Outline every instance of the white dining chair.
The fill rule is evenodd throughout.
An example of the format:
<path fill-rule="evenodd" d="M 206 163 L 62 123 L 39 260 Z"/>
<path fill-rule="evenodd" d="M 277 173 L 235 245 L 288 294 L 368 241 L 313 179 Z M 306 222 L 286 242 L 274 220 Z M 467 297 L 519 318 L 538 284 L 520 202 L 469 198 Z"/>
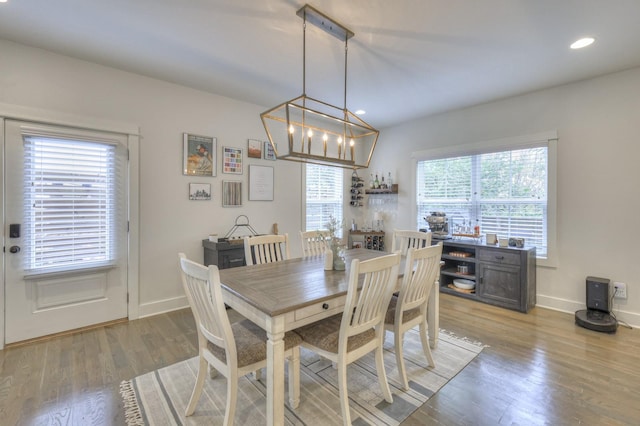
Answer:
<path fill-rule="evenodd" d="M 351 421 L 347 389 L 347 365 L 375 350 L 376 367 L 379 384 L 385 400 L 389 403 L 393 402 L 385 371 L 383 357 L 384 317 L 397 280 L 400 257 L 398 253 L 363 261 L 355 259 L 351 263 L 347 295 L 343 313 L 308 325 L 295 330 L 303 339 L 302 345 L 333 362 L 338 370 L 338 381 L 343 421 L 344 425 L 350 425 Z M 357 288 L 361 282 L 361 289 Z"/>
<path fill-rule="evenodd" d="M 393 252 L 400 251 L 401 255 L 405 256 L 409 248 L 423 248 L 431 245 L 432 233 L 430 232 L 424 232 L 408 230 L 393 230 L 392 245 L 391 251 Z"/>
<path fill-rule="evenodd" d="M 303 257 L 306 257 L 323 255 L 329 247 L 328 239 L 331 233 L 327 230 L 315 230 L 313 231 L 300 231 L 301 244 Z"/>
<path fill-rule="evenodd" d="M 244 320 L 231 324 L 222 297 L 222 292 L 218 268 L 214 264 L 206 267 L 187 259 L 183 253 L 178 254 L 183 285 L 196 322 L 198 341 L 199 368 L 193 391 L 185 412 L 185 416 L 191 416 L 194 412 L 201 395 L 207 374 L 207 367 L 210 366 L 227 378 L 227 397 L 224 421 L 225 426 L 233 424 L 236 407 L 239 377 L 266 367 L 267 347 L 267 336 L 264 330 L 249 320 Z M 284 337 L 285 355 L 288 359 L 289 379 L 289 405 L 295 409 L 299 403 L 299 377 L 300 363 L 299 354 L 300 336 L 293 332 L 287 332 Z"/>
<path fill-rule="evenodd" d="M 428 362 L 429 366 L 435 367 L 435 363 L 430 349 L 427 337 L 427 309 L 429 296 L 438 276 L 440 268 L 440 260 L 442 252 L 442 242 L 436 245 L 418 249 L 409 248 L 407 253 L 403 277 L 398 295 L 392 297 L 385 317 L 385 329 L 394 332 L 394 345 L 399 378 L 405 390 L 409 389 L 403 354 L 403 346 L 404 336 L 407 331 L 418 325 L 422 348 Z"/>
<path fill-rule="evenodd" d="M 288 234 L 282 235 L 268 235 L 244 237 L 245 260 L 247 265 L 268 263 L 290 259 Z"/>

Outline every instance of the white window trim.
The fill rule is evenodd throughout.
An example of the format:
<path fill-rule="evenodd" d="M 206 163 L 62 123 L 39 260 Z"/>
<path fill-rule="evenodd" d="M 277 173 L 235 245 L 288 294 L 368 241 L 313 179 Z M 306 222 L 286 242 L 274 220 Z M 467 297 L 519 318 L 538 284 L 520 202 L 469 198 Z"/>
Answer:
<path fill-rule="evenodd" d="M 412 168 L 411 173 L 411 193 L 414 198 L 411 203 L 411 220 L 416 221 L 417 207 L 415 202 L 417 170 L 417 162 L 422 161 L 453 157 L 486 153 L 505 150 L 531 147 L 546 143 L 548 147 L 548 177 L 547 200 L 547 231 L 548 235 L 547 248 L 547 258 L 537 258 L 537 266 L 553 268 L 558 267 L 557 244 L 557 145 L 558 140 L 557 131 L 553 130 L 539 133 L 472 143 L 412 152 L 411 157 Z M 424 224 L 414 223 L 414 228 L 423 227 Z"/>

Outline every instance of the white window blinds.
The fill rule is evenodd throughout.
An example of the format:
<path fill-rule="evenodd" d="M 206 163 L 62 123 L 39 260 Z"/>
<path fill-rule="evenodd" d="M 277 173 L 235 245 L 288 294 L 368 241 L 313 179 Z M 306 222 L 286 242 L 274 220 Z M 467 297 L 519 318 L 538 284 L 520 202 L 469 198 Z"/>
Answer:
<path fill-rule="evenodd" d="M 37 136 L 24 136 L 25 158 L 25 228 L 27 269 L 33 271 L 74 269 L 111 263 L 116 258 L 114 225 L 116 211 L 115 182 L 117 165 L 114 145 L 104 143 L 50 138 Z"/>
<path fill-rule="evenodd" d="M 343 218 L 343 198 L 344 186 L 343 182 L 344 172 L 341 168 L 311 164 L 306 164 L 306 230 L 309 231 L 313 230 L 326 229 L 326 225 L 332 216 L 340 222 Z"/>
<path fill-rule="evenodd" d="M 449 218 L 450 232 L 456 232 L 459 226 L 473 227 L 479 224 L 482 234 L 497 233 L 499 237 L 523 237 L 527 245 L 536 246 L 537 255 L 544 258 L 547 253 L 547 199 L 548 177 L 548 146 L 534 147 L 473 155 L 422 161 L 417 162 L 417 223 L 425 223 L 424 218 L 434 211 L 444 211 Z"/>

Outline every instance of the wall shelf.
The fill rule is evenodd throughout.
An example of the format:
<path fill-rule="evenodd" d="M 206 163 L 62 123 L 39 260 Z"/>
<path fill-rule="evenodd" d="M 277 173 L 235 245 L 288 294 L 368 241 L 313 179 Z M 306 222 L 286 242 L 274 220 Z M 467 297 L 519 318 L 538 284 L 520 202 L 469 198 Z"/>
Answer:
<path fill-rule="evenodd" d="M 398 184 L 393 184 L 391 188 L 381 189 L 366 189 L 365 192 L 367 194 L 398 194 Z"/>

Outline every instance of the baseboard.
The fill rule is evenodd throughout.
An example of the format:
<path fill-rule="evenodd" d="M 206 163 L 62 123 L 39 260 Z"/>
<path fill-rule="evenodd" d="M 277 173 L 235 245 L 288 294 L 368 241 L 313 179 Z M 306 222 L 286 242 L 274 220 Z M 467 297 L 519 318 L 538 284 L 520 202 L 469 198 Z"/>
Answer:
<path fill-rule="evenodd" d="M 139 318 L 142 318 L 160 314 L 177 310 L 182 309 L 189 307 L 189 304 L 186 296 L 182 296 L 174 298 L 161 300 L 143 304 L 139 305 Z"/>
<path fill-rule="evenodd" d="M 572 314 L 581 309 L 586 309 L 584 302 L 580 302 L 537 294 L 536 306 Z M 613 307 L 613 312 L 618 320 L 624 322 L 634 328 L 640 328 L 640 314 L 633 312 L 625 311 L 620 308 L 620 304 L 614 302 Z"/>

